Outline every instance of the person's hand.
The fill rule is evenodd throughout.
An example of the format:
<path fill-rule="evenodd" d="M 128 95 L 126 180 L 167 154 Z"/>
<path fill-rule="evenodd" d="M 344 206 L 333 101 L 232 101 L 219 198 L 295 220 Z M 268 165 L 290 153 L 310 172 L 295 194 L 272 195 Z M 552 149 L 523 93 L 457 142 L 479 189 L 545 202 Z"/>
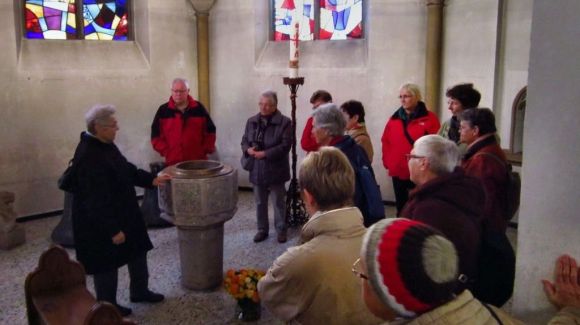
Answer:
<path fill-rule="evenodd" d="M 125 235 L 121 230 L 120 232 L 116 234 L 116 235 L 112 237 L 112 241 L 115 245 L 119 245 L 125 242 L 126 238 L 125 239 Z"/>
<path fill-rule="evenodd" d="M 158 186 L 161 184 L 166 182 L 171 179 L 171 176 L 167 174 L 161 173 L 159 173 L 157 177 L 153 180 L 153 186 Z"/>
<path fill-rule="evenodd" d="M 545 293 L 548 299 L 558 310 L 568 306 L 580 308 L 580 287 L 579 270 L 575 259 L 567 255 L 561 255 L 556 262 L 554 272 L 554 284 L 547 280 L 542 280 Z"/>
<path fill-rule="evenodd" d="M 263 159 L 267 156 L 266 155 L 265 151 L 254 151 L 254 157 L 257 159 Z"/>
<path fill-rule="evenodd" d="M 248 156 L 249 155 L 253 157 L 255 156 L 255 151 L 254 147 L 251 147 L 247 149 Z"/>

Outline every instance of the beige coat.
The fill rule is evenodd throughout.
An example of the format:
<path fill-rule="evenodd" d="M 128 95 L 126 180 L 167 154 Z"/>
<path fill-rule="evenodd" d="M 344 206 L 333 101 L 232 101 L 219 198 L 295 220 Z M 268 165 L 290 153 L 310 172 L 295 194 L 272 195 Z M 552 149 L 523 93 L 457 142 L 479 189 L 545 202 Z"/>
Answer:
<path fill-rule="evenodd" d="M 272 266 L 258 284 L 258 289 L 264 306 L 278 318 L 289 323 L 325 325 L 355 324 L 359 325 L 370 324 L 378 324 L 382 322 L 368 311 L 361 296 L 361 280 L 352 274 L 351 269 L 353 262 L 359 257 L 362 240 L 365 230 L 362 221 L 362 215 L 358 209 L 353 207 L 334 210 L 315 215 L 303 226 L 300 245 L 290 248 L 282 255 L 275 260 Z"/>
<path fill-rule="evenodd" d="M 372 163 L 374 153 L 373 148 L 370 137 L 364 125 L 360 125 L 360 127 L 349 130 L 345 133 L 355 140 L 355 142 L 363 148 L 368 157 L 370 162 Z"/>
<path fill-rule="evenodd" d="M 489 311 L 476 299 L 473 296 L 469 290 L 464 290 L 457 298 L 446 304 L 410 320 L 405 320 L 401 319 L 386 324 L 395 325 L 405 324 L 408 325 L 424 325 L 428 324 L 435 325 L 458 325 L 462 324 L 481 325 L 496 325 L 497 321 L 493 317 Z M 495 307 L 490 306 L 494 311 L 504 325 L 523 325 L 524 323 L 511 317 L 510 315 Z"/>

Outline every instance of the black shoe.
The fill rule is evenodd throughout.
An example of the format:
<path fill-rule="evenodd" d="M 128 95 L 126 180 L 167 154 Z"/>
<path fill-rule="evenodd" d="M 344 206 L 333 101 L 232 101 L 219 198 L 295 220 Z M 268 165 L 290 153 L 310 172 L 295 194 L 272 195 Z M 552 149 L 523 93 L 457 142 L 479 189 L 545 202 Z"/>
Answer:
<path fill-rule="evenodd" d="M 262 231 L 258 231 L 254 237 L 253 241 L 256 243 L 264 241 L 268 236 L 268 233 Z"/>
<path fill-rule="evenodd" d="M 156 293 L 149 290 L 144 294 L 130 297 L 130 301 L 135 303 L 144 302 L 152 303 L 156 303 L 160 302 L 164 300 L 164 295 L 157 293 Z"/>
<path fill-rule="evenodd" d="M 279 234 L 278 232 L 277 239 L 279 243 L 283 243 L 287 242 L 287 236 L 286 232 L 280 232 Z"/>
<path fill-rule="evenodd" d="M 118 309 L 118 310 L 122 316 L 123 317 L 124 317 L 128 316 L 132 314 L 132 309 L 116 304 L 113 305 Z"/>

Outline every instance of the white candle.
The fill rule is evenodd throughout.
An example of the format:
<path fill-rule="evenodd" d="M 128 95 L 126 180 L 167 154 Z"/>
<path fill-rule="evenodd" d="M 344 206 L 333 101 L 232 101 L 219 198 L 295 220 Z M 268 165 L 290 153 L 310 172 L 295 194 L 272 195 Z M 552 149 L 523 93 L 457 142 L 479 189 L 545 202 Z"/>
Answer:
<path fill-rule="evenodd" d="M 298 78 L 299 58 L 299 24 L 298 19 L 294 19 L 294 25 L 293 32 L 290 38 L 290 45 L 289 68 L 289 78 Z"/>

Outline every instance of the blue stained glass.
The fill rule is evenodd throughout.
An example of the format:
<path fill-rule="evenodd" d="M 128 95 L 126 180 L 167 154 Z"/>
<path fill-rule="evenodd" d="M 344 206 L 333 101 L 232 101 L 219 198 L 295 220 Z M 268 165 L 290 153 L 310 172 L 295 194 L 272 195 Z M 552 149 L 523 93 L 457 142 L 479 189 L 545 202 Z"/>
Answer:
<path fill-rule="evenodd" d="M 362 38 L 363 31 L 362 26 L 362 10 L 363 4 L 362 0 L 319 0 L 320 8 L 320 20 L 319 39 L 327 39 L 338 40 Z"/>
<path fill-rule="evenodd" d="M 91 34 L 96 32 L 93 25 L 91 24 L 92 25 L 85 26 L 84 31 L 85 29 L 85 34 Z"/>
<path fill-rule="evenodd" d="M 41 27 L 42 31 L 44 31 L 48 30 L 48 27 L 46 23 L 45 18 L 39 18 L 38 21 Z"/>
<path fill-rule="evenodd" d="M 76 33 L 76 32 L 75 28 L 72 27 L 68 25 L 66 27 L 66 33 L 72 34 Z"/>
<path fill-rule="evenodd" d="M 93 19 L 98 16 L 98 15 L 101 10 L 98 5 L 94 4 L 90 4 L 92 5 L 85 5 L 85 7 L 87 10 L 90 16 Z"/>
<path fill-rule="evenodd" d="M 95 0 L 84 0 L 84 4 L 86 5 L 91 4 L 95 4 L 98 2 Z"/>
<path fill-rule="evenodd" d="M 28 31 L 26 34 L 28 39 L 44 39 L 44 35 L 41 33 L 37 33 Z"/>
<path fill-rule="evenodd" d="M 113 3 L 106 3 L 105 5 L 113 12 L 117 11 L 116 10 L 116 5 L 113 1 Z"/>
<path fill-rule="evenodd" d="M 311 15 L 312 7 L 313 6 L 309 4 L 305 4 L 304 7 L 304 16 L 310 17 Z"/>
<path fill-rule="evenodd" d="M 59 29 L 63 30 L 66 30 L 67 24 L 67 14 L 65 13 L 63 13 L 61 17 L 61 28 Z"/>
<path fill-rule="evenodd" d="M 335 11 L 333 13 L 334 30 L 345 30 L 346 28 L 346 24 L 348 20 L 350 13 L 350 8 L 349 8 L 339 12 Z"/>
<path fill-rule="evenodd" d="M 27 3 L 34 4 L 41 6 L 43 5 L 43 0 L 27 0 Z"/>

